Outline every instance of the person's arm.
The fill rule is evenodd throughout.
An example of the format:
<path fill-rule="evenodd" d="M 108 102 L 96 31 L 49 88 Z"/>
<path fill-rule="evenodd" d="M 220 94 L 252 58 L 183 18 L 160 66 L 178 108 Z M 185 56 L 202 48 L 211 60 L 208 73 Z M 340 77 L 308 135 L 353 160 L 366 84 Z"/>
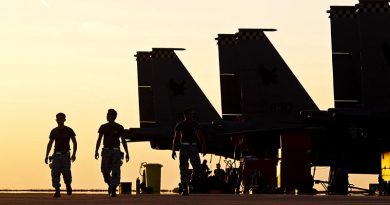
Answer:
<path fill-rule="evenodd" d="M 71 159 L 73 163 L 76 159 L 77 145 L 77 141 L 75 136 L 73 136 L 72 135 L 71 140 L 73 144 L 73 152 L 71 158 Z"/>
<path fill-rule="evenodd" d="M 50 138 L 48 143 L 47 146 L 45 158 L 45 163 L 48 164 L 48 156 L 50 152 L 52 145 L 54 141 L 54 139 Z"/>
<path fill-rule="evenodd" d="M 99 133 L 96 145 L 95 154 L 95 159 L 98 159 L 99 158 L 99 154 L 98 151 L 101 143 L 102 137 L 103 139 L 103 134 L 101 133 Z"/>
<path fill-rule="evenodd" d="M 176 141 L 179 137 L 179 132 L 177 131 L 176 130 L 173 138 L 172 147 L 172 157 L 175 161 L 176 155 L 176 151 L 175 153 L 176 146 L 175 148 L 176 142 Z"/>
<path fill-rule="evenodd" d="M 129 155 L 127 143 L 125 138 L 122 134 L 121 138 L 122 144 L 124 148 L 126 155 L 126 162 L 128 162 L 130 158 Z"/>

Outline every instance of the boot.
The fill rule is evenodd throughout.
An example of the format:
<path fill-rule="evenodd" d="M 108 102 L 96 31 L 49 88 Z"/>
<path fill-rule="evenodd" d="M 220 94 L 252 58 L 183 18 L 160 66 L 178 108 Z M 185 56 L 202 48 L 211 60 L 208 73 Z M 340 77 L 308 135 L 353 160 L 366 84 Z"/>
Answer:
<path fill-rule="evenodd" d="M 111 195 L 109 196 L 113 197 L 117 197 L 116 190 L 116 186 L 111 186 Z"/>
<path fill-rule="evenodd" d="M 56 187 L 55 189 L 55 193 L 54 193 L 53 197 L 58 198 L 60 197 L 60 187 Z"/>
<path fill-rule="evenodd" d="M 66 187 L 67 195 L 72 195 L 72 188 L 70 184 L 66 184 Z"/>
<path fill-rule="evenodd" d="M 111 194 L 112 190 L 111 192 L 112 188 L 110 184 L 108 187 L 108 196 L 111 196 Z"/>
<path fill-rule="evenodd" d="M 182 191 L 181 196 L 189 196 L 188 185 L 183 183 L 182 186 L 183 190 Z"/>
<path fill-rule="evenodd" d="M 181 196 L 189 196 L 189 194 L 188 189 L 183 189 L 183 193 L 182 191 Z"/>

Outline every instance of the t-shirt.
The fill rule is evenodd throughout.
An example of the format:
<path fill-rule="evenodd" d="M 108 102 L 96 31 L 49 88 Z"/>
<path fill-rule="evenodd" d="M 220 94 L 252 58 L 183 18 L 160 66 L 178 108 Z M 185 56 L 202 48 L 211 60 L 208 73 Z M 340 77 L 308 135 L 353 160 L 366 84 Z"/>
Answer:
<path fill-rule="evenodd" d="M 72 137 L 76 136 L 76 135 L 73 130 L 69 127 L 65 126 L 62 128 L 57 127 L 51 130 L 49 138 L 51 139 L 54 139 L 55 145 L 54 152 L 66 152 L 70 150 L 69 142 L 71 138 Z"/>
<path fill-rule="evenodd" d="M 120 145 L 120 143 L 119 138 L 123 135 L 124 131 L 124 127 L 123 126 L 119 124 L 114 122 L 113 124 L 106 123 L 106 124 L 101 125 L 98 131 L 98 133 L 103 134 L 104 138 L 103 139 L 103 146 L 106 148 L 110 148 L 119 147 Z"/>
<path fill-rule="evenodd" d="M 188 121 L 182 120 L 184 121 L 181 121 L 176 124 L 175 131 L 180 132 L 181 134 L 181 142 L 184 143 L 193 143 L 197 142 L 197 139 L 196 130 L 200 129 L 199 128 L 199 124 L 195 121 Z"/>

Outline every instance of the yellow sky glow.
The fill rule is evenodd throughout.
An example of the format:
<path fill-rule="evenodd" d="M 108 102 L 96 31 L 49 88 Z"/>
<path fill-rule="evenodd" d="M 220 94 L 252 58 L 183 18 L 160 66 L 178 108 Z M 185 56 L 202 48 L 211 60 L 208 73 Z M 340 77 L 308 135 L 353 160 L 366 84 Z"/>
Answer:
<path fill-rule="evenodd" d="M 220 97 L 217 44 L 214 39 L 218 33 L 235 33 L 240 28 L 277 28 L 277 32 L 269 33 L 268 36 L 292 70 L 320 108 L 325 109 L 333 106 L 330 37 L 330 23 L 326 12 L 330 5 L 353 5 L 358 1 L 346 0 L 316 1 L 298 0 L 275 1 L 261 0 L 235 1 L 231 0 L 199 1 L 121 0 L 114 1 L 100 0 L 11 0 L 0 0 L 0 109 L 1 113 L 0 156 L 2 156 L 0 174 L 0 188 L 24 189 L 29 188 L 51 188 L 50 170 L 43 160 L 50 130 L 56 126 L 55 113 L 64 112 L 67 116 L 66 124 L 74 129 L 79 145 L 77 160 L 72 166 L 74 188 L 106 188 L 100 172 L 100 161 L 94 160 L 94 150 L 99 126 L 104 123 L 107 109 L 114 108 L 118 111 L 118 121 L 126 128 L 139 126 L 136 64 L 134 54 L 138 51 L 147 51 L 154 47 L 170 47 L 187 48 L 177 54 L 218 111 L 220 111 Z M 169 151 L 155 151 L 146 143 L 129 144 L 131 161 L 122 167 L 122 181 L 136 181 L 140 162 L 162 163 L 162 189 L 172 189 L 179 182 L 178 161 L 171 160 Z M 213 164 L 217 163 L 218 157 L 213 157 Z"/>

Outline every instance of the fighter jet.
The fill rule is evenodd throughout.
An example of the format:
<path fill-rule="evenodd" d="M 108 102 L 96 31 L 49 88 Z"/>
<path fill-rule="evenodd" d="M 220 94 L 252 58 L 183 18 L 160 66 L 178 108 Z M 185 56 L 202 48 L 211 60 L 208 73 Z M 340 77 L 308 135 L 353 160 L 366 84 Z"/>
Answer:
<path fill-rule="evenodd" d="M 207 139 L 208 152 L 223 156 L 237 158 L 251 155 L 263 160 L 257 161 L 256 169 L 261 169 L 267 176 L 271 185 L 296 187 L 300 184 L 309 182 L 310 166 L 330 166 L 329 189 L 331 193 L 348 193 L 348 173 L 362 173 L 381 174 L 383 179 L 390 180 L 385 167 L 381 169 L 381 163 L 390 149 L 390 138 L 385 135 L 390 119 L 390 30 L 387 25 L 390 19 L 390 8 L 387 0 L 379 1 L 362 0 L 354 6 L 331 6 L 330 13 L 332 36 L 332 52 L 335 108 L 320 111 L 269 40 L 265 33 L 275 29 L 240 29 L 236 34 L 219 34 L 217 38 L 219 52 L 222 113 L 221 118 L 191 77 L 172 49 L 154 49 L 150 52 L 138 52 L 136 56 L 138 64 L 141 128 L 131 128 L 127 135 L 128 141 L 150 141 L 153 149 L 170 149 L 174 125 L 180 119 L 182 110 L 186 107 L 192 107 L 197 113 Z M 276 181 L 275 173 L 282 171 L 282 181 Z"/>
<path fill-rule="evenodd" d="M 136 56 L 137 60 L 140 118 L 140 128 L 130 128 L 125 136 L 131 142 L 150 141 L 152 149 L 171 149 L 174 125 L 182 118 L 182 111 L 187 107 L 193 108 L 196 112 L 196 119 L 201 123 L 201 129 L 206 137 L 207 153 L 238 159 L 244 155 L 253 156 L 272 166 L 264 166 L 260 168 L 271 184 L 276 186 L 276 166 L 278 162 L 278 155 L 281 144 L 281 134 L 289 134 L 282 136 L 299 140 L 302 132 L 303 121 L 299 114 L 301 110 L 318 110 L 316 105 L 264 33 L 276 29 L 240 29 L 236 34 L 221 34 L 216 38 L 219 50 L 222 106 L 222 116 L 221 118 L 174 52 L 183 49 L 161 48 L 154 48 L 149 52 L 137 52 Z M 305 169 L 309 175 L 309 170 L 306 159 L 302 166 L 296 165 Z"/>
<path fill-rule="evenodd" d="M 377 1 L 369 0 L 361 0 L 358 4 L 351 6 L 331 6 L 329 10 L 331 25 L 334 96 L 335 107 L 323 111 L 305 112 L 301 113 L 309 125 L 325 127 L 326 132 L 317 132 L 317 137 L 313 137 L 313 153 L 316 157 L 314 164 L 330 166 L 331 170 L 329 183 L 331 192 L 340 193 L 348 193 L 348 173 L 373 174 L 380 174 L 383 181 L 390 181 L 389 176 L 383 162 L 386 156 L 386 152 L 390 151 L 390 138 L 386 135 L 387 127 L 390 122 L 390 58 L 389 54 L 390 32 L 388 25 L 390 18 L 390 9 L 388 0 Z"/>

